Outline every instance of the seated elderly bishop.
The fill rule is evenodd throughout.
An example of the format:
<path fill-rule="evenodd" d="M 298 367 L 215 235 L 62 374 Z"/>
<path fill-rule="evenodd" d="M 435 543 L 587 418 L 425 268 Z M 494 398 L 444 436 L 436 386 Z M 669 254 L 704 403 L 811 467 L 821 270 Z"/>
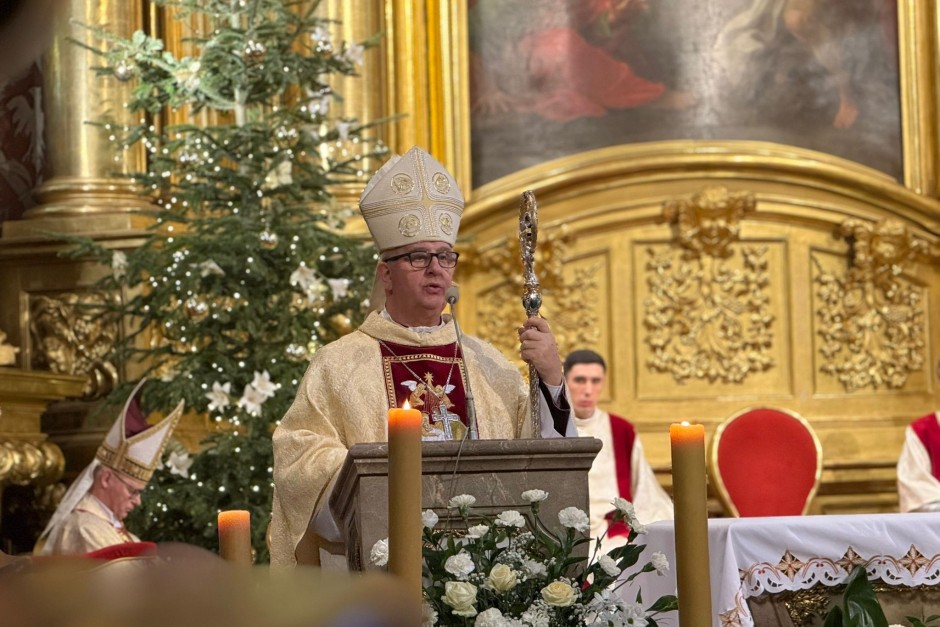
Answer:
<path fill-rule="evenodd" d="M 899 507 L 901 512 L 933 512 L 940 511 L 940 411 L 919 418 L 908 425 L 905 431 L 905 440 L 897 466 L 897 478 L 899 497 Z"/>
<path fill-rule="evenodd" d="M 140 503 L 141 495 L 160 460 L 161 455 L 183 411 L 183 401 L 165 418 L 155 425 L 149 425 L 139 405 L 139 395 L 146 378 L 137 385 L 129 397 L 115 422 L 97 451 L 95 459 L 87 466 L 69 488 L 40 537 L 34 552 L 45 555 L 60 554 L 84 554 L 111 546 L 140 540 L 124 527 L 124 518 Z"/>
<path fill-rule="evenodd" d="M 532 437 L 529 404 L 529 387 L 518 371 L 493 345 L 466 334 L 459 343 L 454 319 L 443 313 L 460 253 L 453 249 L 465 203 L 456 182 L 446 168 L 417 146 L 403 156 L 390 159 L 370 180 L 358 204 L 381 256 L 376 269 L 376 292 L 371 304 L 375 310 L 357 330 L 316 351 L 297 391 L 296 398 L 274 433 L 274 494 L 271 540 L 272 566 L 295 565 L 297 548 L 312 519 L 318 536 L 333 542 L 343 541 L 328 506 L 330 489 L 351 445 L 387 441 L 387 410 L 408 403 L 421 411 L 425 440 L 461 440 L 471 431 L 467 408 L 468 389 L 472 391 L 479 438 L 506 439 Z M 557 345 L 546 320 L 535 317 L 525 320 L 517 330 L 521 357 L 535 368 L 540 378 L 539 407 L 543 437 L 578 436 L 571 421 Z"/>

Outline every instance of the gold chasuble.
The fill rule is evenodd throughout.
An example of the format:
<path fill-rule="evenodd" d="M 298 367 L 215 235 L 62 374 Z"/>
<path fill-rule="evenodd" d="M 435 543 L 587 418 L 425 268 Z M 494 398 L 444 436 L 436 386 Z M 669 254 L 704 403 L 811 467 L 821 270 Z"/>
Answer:
<path fill-rule="evenodd" d="M 118 524 L 114 516 L 101 502 L 90 494 L 86 494 L 61 525 L 61 533 L 57 534 L 48 548 L 47 552 L 53 554 L 82 554 L 98 550 L 110 546 L 130 542 L 140 542 L 139 538 Z"/>
<path fill-rule="evenodd" d="M 392 407 L 400 407 L 405 399 L 422 412 L 425 439 L 461 439 L 466 428 L 465 383 L 468 377 L 474 395 L 479 434 L 481 439 L 512 439 L 530 436 L 528 386 L 517 369 L 494 347 L 473 336 L 464 335 L 462 356 L 457 346 L 455 328 L 448 315 L 442 328 L 426 333 L 418 333 L 373 313 L 356 331 L 324 347 L 315 354 L 299 386 L 295 400 L 274 433 L 274 473 L 275 489 L 271 530 L 272 566 L 295 565 L 294 552 L 315 509 L 326 506 L 321 501 L 352 444 L 387 441 L 387 410 Z"/>

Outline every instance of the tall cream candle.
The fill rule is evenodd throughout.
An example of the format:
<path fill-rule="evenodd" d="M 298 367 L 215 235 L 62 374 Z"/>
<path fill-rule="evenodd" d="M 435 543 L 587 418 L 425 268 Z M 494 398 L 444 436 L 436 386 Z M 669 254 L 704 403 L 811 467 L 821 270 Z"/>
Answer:
<path fill-rule="evenodd" d="M 709 551 L 708 546 L 707 501 L 707 488 L 704 437 L 704 426 L 685 423 L 670 425 L 673 485 L 675 510 L 675 545 L 679 623 L 684 627 L 710 627 L 712 623 Z"/>
<path fill-rule="evenodd" d="M 243 510 L 219 511 L 218 518 L 219 552 L 222 559 L 244 566 L 249 566 L 253 563 L 250 533 L 250 512 Z"/>
<path fill-rule="evenodd" d="M 410 409 L 407 402 L 403 409 L 392 408 L 388 413 L 388 479 L 389 571 L 403 578 L 416 604 L 420 607 L 422 596 L 421 579 L 422 575 L 421 516 L 421 434 L 422 422 L 420 410 Z"/>

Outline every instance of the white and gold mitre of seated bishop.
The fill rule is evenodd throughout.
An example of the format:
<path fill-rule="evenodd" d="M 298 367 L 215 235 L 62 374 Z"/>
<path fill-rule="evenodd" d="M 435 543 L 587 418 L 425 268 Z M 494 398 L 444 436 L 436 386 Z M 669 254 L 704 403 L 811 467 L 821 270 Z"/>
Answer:
<path fill-rule="evenodd" d="M 373 175 L 360 198 L 359 207 L 379 251 L 385 251 L 417 242 L 438 241 L 455 244 L 464 205 L 464 200 L 456 181 L 443 165 L 419 147 L 414 147 L 402 156 L 394 156 Z"/>
<path fill-rule="evenodd" d="M 161 455 L 173 431 L 183 412 L 184 402 L 180 402 L 168 416 L 155 425 L 149 425 L 139 406 L 139 392 L 147 379 L 143 379 L 129 396 L 121 412 L 96 453 L 96 458 L 101 464 L 146 483 L 151 477 L 160 460 Z"/>

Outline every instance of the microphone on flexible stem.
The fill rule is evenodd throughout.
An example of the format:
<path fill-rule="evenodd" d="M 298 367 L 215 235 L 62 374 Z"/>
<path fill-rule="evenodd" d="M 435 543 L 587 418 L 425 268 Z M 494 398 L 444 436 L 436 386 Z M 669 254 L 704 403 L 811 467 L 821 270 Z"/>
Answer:
<path fill-rule="evenodd" d="M 468 368 L 466 380 L 466 406 L 469 438 L 475 440 L 479 438 L 476 418 L 475 405 L 470 383 L 470 374 Z M 445 292 L 445 297 L 446 301 L 449 305 L 456 332 L 458 345 L 462 356 L 464 355 L 464 351 L 462 341 L 462 332 L 458 323 L 454 307 L 455 304 L 459 298 L 459 291 L 456 285 L 451 285 Z"/>

